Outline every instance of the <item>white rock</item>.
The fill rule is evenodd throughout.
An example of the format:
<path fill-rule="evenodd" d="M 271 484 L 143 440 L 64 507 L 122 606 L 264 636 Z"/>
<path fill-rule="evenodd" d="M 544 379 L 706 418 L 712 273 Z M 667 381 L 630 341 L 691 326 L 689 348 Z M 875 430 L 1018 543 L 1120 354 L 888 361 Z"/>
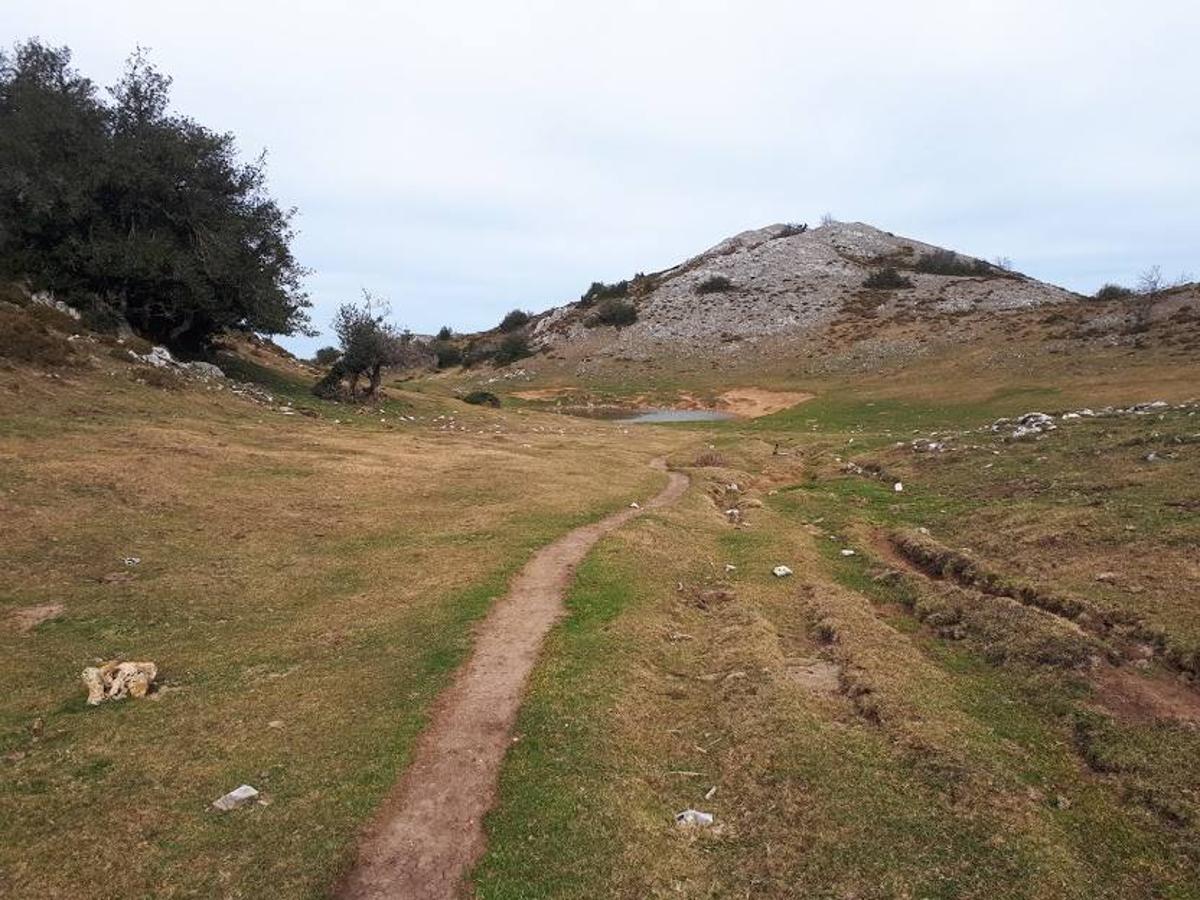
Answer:
<path fill-rule="evenodd" d="M 851 557 L 856 555 L 856 552 L 852 549 L 847 548 L 840 551 L 841 556 L 846 557 Z"/>
<path fill-rule="evenodd" d="M 694 826 L 705 827 L 712 825 L 714 821 L 714 815 L 693 809 L 688 809 L 676 814 L 675 818 L 676 824 L 681 827 L 692 827 Z"/>
<path fill-rule="evenodd" d="M 902 482 L 896 482 L 894 485 L 894 492 L 898 493 L 904 490 Z"/>
<path fill-rule="evenodd" d="M 220 811 L 230 811 L 258 798 L 259 792 L 252 786 L 243 784 L 215 801 L 211 806 Z"/>
<path fill-rule="evenodd" d="M 41 291 L 31 295 L 30 299 L 33 303 L 55 309 L 77 321 L 81 319 L 81 315 L 79 311 L 70 306 L 63 301 L 56 299 L 53 294 L 47 291 Z"/>
<path fill-rule="evenodd" d="M 225 375 L 219 367 L 213 364 L 201 361 L 195 361 L 186 364 L 185 368 L 196 375 L 206 378 L 224 379 Z"/>
<path fill-rule="evenodd" d="M 783 565 L 779 565 L 773 568 L 772 573 L 777 577 L 784 577 L 791 576 L 794 572 L 787 566 Z"/>
<path fill-rule="evenodd" d="M 732 564 L 725 564 L 725 572 L 729 573 L 737 570 L 736 566 Z"/>
<path fill-rule="evenodd" d="M 629 504 L 630 509 L 640 509 L 640 504 L 635 501 Z"/>
<path fill-rule="evenodd" d="M 139 359 L 157 368 L 175 367 L 178 363 L 165 346 L 156 345 L 146 354 L 139 356 Z"/>

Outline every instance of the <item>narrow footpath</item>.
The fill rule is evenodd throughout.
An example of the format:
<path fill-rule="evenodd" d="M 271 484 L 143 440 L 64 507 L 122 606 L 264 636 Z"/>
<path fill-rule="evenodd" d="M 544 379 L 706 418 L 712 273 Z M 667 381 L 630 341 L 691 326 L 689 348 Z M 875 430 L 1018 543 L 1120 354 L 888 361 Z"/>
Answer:
<path fill-rule="evenodd" d="M 415 746 L 413 759 L 363 838 L 357 862 L 334 892 L 340 900 L 426 900 L 459 897 L 466 876 L 485 851 L 483 818 L 495 801 L 498 777 L 526 683 L 547 632 L 565 611 L 564 595 L 579 564 L 599 539 L 648 509 L 673 504 L 689 486 L 686 475 L 670 471 L 666 488 L 641 508 L 626 508 L 594 523 L 577 528 L 537 552 L 516 577 L 508 594 L 493 607 L 480 626 L 473 652 L 435 706 L 431 722 Z M 666 472 L 666 462 L 659 458 L 650 465 Z"/>

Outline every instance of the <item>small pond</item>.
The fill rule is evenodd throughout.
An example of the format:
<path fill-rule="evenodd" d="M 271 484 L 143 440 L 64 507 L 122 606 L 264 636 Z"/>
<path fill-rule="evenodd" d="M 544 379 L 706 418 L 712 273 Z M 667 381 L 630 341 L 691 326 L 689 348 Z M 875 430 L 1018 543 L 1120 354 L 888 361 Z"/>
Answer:
<path fill-rule="evenodd" d="M 618 420 L 633 423 L 646 423 L 650 424 L 682 422 L 704 422 L 729 420 L 735 418 L 732 414 L 723 411 L 707 409 L 671 409 L 667 408 L 636 411 L 624 416 L 620 416 Z"/>

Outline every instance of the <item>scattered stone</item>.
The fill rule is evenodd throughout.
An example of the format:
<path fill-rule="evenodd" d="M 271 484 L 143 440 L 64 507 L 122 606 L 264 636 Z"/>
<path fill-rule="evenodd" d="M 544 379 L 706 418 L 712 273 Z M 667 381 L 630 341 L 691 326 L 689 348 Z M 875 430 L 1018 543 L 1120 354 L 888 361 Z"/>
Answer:
<path fill-rule="evenodd" d="M 118 700 L 128 696 L 141 699 L 147 695 L 157 675 L 157 666 L 152 662 L 124 662 L 113 660 L 96 667 L 84 668 L 81 677 L 88 691 L 87 704 L 96 705 L 107 700 Z"/>
<path fill-rule="evenodd" d="M 893 487 L 894 492 L 898 493 L 903 492 L 904 488 L 902 482 L 896 481 Z"/>
<path fill-rule="evenodd" d="M 846 557 L 851 557 L 856 555 L 856 552 L 852 549 L 847 548 L 840 551 L 841 556 Z"/>
<path fill-rule="evenodd" d="M 676 824 L 681 827 L 704 827 L 711 826 L 715 820 L 712 814 L 692 809 L 688 809 L 676 814 L 675 818 Z"/>
<path fill-rule="evenodd" d="M 130 566 L 130 567 L 139 565 L 141 561 L 140 557 L 131 556 L 123 558 L 123 562 L 126 566 Z"/>
<path fill-rule="evenodd" d="M 725 564 L 725 572 L 728 573 L 733 572 L 737 570 L 737 566 L 732 564 Z"/>
<path fill-rule="evenodd" d="M 704 798 L 706 801 L 712 799 L 715 795 L 717 791 L 717 786 L 714 785 L 707 791 Z"/>
<path fill-rule="evenodd" d="M 187 370 L 201 378 L 224 379 L 226 374 L 217 366 L 213 364 L 201 361 L 195 361 L 183 365 Z"/>
<path fill-rule="evenodd" d="M 640 504 L 635 501 L 629 504 L 630 509 L 641 509 Z"/>
<path fill-rule="evenodd" d="M 212 805 L 214 809 L 224 812 L 234 810 L 259 797 L 259 791 L 250 785 L 243 784 L 214 801 Z"/>
<path fill-rule="evenodd" d="M 772 569 L 773 575 L 780 578 L 790 576 L 794 573 L 787 565 L 778 565 Z"/>
<path fill-rule="evenodd" d="M 81 313 L 64 302 L 55 298 L 52 293 L 45 291 L 42 291 L 31 294 L 30 301 L 35 304 L 48 307 L 56 310 L 64 314 L 77 321 L 81 319 Z"/>
<path fill-rule="evenodd" d="M 1039 435 L 1057 428 L 1052 416 L 1038 412 L 1031 412 L 1018 417 L 1009 439 L 1016 440 Z M 994 425 L 992 430 L 998 430 Z"/>
<path fill-rule="evenodd" d="M 1056 807 L 1061 810 L 1069 809 L 1072 805 L 1070 799 L 1061 794 L 1056 796 L 1055 803 Z"/>

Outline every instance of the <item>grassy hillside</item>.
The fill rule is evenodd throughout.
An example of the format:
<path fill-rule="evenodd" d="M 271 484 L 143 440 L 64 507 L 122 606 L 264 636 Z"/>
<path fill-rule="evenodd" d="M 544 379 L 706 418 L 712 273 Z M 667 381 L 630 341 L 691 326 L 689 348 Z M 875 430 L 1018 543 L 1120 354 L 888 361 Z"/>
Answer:
<path fill-rule="evenodd" d="M 7 688 L 1 703 L 0 882 L 12 897 L 191 896 L 321 896 L 351 857 L 357 832 L 401 770 L 430 703 L 470 645 L 470 629 L 532 550 L 577 524 L 655 491 L 661 480 L 644 462 L 677 441 L 670 437 L 632 443 L 608 428 L 541 417 L 491 414 L 450 400 L 397 393 L 372 412 L 310 403 L 299 372 L 245 362 L 237 371 L 267 380 L 274 404 L 232 393 L 236 386 L 172 379 L 160 388 L 154 370 L 99 356 L 66 368 L 5 367 L 0 373 L 0 629 Z M 161 688 L 149 699 L 86 707 L 80 669 L 112 656 L 154 660 Z M 214 799 L 243 782 L 257 786 L 269 803 L 222 816 L 207 809 Z M 286 413 L 289 394 L 309 415 Z"/>
<path fill-rule="evenodd" d="M 765 357 L 760 373 L 644 371 L 587 379 L 468 371 L 393 383 L 377 405 L 350 407 L 311 398 L 312 372 L 263 345 L 233 345 L 219 360 L 236 381 L 199 380 L 132 362 L 126 347 L 38 311 L 29 355 L 0 364 L 0 629 L 10 688 L 0 706 L 0 885 L 12 896 L 324 896 L 351 860 L 359 832 L 399 773 L 438 693 L 471 646 L 472 628 L 534 549 L 577 524 L 651 494 L 662 481 L 644 462 L 664 453 L 694 481 L 680 505 L 651 512 L 601 542 L 581 570 L 531 683 L 488 826 L 489 851 L 473 876 L 478 896 L 1192 897 L 1200 895 L 1200 693 L 1196 690 L 1200 453 L 1197 363 L 1164 331 L 1145 331 L 1142 344 L 1053 353 L 1042 324 L 1008 349 L 975 342 L 930 353 L 920 364 L 818 376 Z M 733 390 L 781 410 L 758 418 L 656 428 L 552 414 L 559 404 L 707 405 Z M 157 662 L 161 688 L 148 699 L 87 708 L 79 670 L 114 656 Z M 265 803 L 220 816 L 208 804 L 242 782 L 261 789 Z M 500 411 L 461 404 L 453 391 L 479 385 L 505 396 Z M 1014 440 L 1012 416 L 1052 412 L 1056 428 Z M 672 817 L 689 806 L 716 814 L 712 829 L 679 829 Z"/>

